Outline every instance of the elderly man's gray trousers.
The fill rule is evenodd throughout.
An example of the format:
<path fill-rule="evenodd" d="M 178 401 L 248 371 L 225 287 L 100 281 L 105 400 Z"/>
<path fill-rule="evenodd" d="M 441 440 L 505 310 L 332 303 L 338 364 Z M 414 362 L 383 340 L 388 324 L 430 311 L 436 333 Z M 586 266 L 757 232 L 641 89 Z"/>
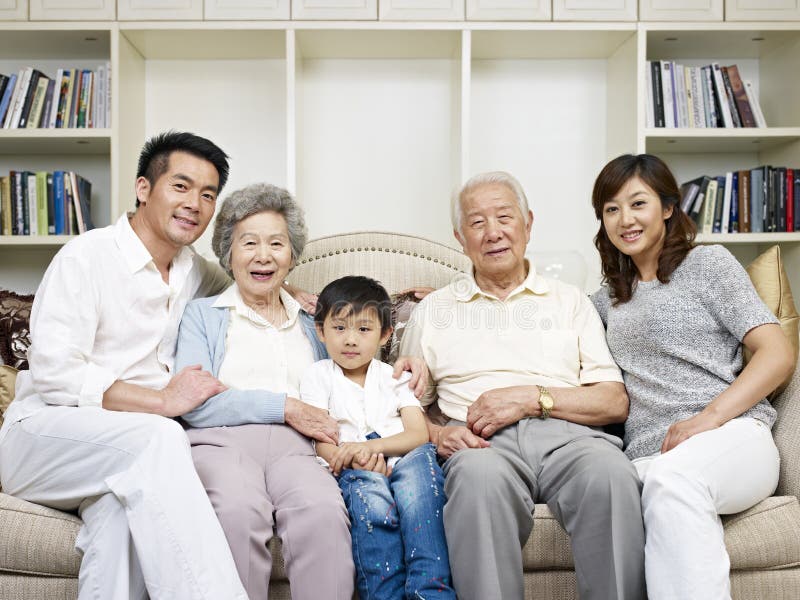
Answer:
<path fill-rule="evenodd" d="M 619 439 L 591 428 L 557 419 L 525 419 L 493 435 L 490 448 L 461 450 L 449 458 L 444 465 L 445 485 L 448 500 L 443 512 L 454 585 L 461 600 L 515 600 L 524 598 L 522 547 L 532 532 L 534 502 L 545 502 L 570 536 L 580 599 L 642 599 L 645 595 L 644 560 L 644 535 L 640 503 L 640 483 L 635 469 L 619 448 Z"/>

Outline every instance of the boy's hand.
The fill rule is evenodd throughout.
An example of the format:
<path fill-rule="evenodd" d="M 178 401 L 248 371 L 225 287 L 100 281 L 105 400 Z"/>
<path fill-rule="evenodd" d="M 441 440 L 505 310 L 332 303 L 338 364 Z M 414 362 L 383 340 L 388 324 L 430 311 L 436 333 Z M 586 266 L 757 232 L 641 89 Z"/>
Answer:
<path fill-rule="evenodd" d="M 357 443 L 345 443 L 338 447 L 329 463 L 332 471 L 335 475 L 339 475 L 342 470 L 346 468 L 360 468 L 356 465 L 363 465 L 368 464 L 372 453 L 369 447 L 366 443 L 361 442 Z"/>
<path fill-rule="evenodd" d="M 411 371 L 411 378 L 409 382 L 409 387 L 414 393 L 415 397 L 420 398 L 425 391 L 428 381 L 428 369 L 423 359 L 416 357 L 404 356 L 398 358 L 394 366 L 393 378 L 397 379 L 405 371 Z"/>
<path fill-rule="evenodd" d="M 355 462 L 352 464 L 351 468 L 358 470 L 366 470 L 376 472 L 388 477 L 391 475 L 392 469 L 387 466 L 383 453 L 378 453 L 370 455 L 370 456 L 366 463 L 362 464 Z"/>

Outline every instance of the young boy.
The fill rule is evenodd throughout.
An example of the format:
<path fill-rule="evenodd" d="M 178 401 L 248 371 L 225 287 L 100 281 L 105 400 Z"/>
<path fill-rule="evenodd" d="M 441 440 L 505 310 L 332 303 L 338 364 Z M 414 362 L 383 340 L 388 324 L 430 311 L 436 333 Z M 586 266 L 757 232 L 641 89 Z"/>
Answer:
<path fill-rule="evenodd" d="M 390 299 L 384 288 L 374 280 L 364 277 L 348 276 L 329 283 L 319 296 L 315 318 L 318 336 L 326 345 L 330 359 L 319 361 L 307 370 L 301 381 L 300 394 L 304 402 L 328 410 L 339 423 L 339 445 L 316 443 L 317 454 L 327 462 L 338 481 L 351 519 L 352 545 L 359 593 L 362 599 L 434 598 L 455 600 L 455 593 L 451 587 L 449 564 L 442 515 L 445 502 L 442 472 L 437 462 L 435 448 L 428 441 L 428 432 L 420 404 L 409 389 L 406 376 L 393 380 L 391 367 L 373 358 L 392 333 Z M 388 468 L 384 466 L 381 454 L 387 458 Z"/>

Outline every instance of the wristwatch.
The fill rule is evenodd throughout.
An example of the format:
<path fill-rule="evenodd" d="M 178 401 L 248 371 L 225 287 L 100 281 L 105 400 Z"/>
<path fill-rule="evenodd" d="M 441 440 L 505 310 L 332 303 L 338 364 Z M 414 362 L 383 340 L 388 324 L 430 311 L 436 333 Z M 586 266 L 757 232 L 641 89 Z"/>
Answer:
<path fill-rule="evenodd" d="M 551 412 L 554 406 L 554 400 L 548 389 L 545 386 L 536 386 L 539 391 L 538 403 L 541 410 L 540 418 L 543 420 L 549 418 Z"/>

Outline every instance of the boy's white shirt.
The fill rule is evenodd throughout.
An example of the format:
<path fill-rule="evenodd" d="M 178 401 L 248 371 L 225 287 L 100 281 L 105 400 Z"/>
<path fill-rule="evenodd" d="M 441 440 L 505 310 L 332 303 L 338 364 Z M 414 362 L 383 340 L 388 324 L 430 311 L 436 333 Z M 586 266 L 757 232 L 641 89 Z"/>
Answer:
<path fill-rule="evenodd" d="M 416 407 L 422 410 L 420 404 L 408 386 L 411 375 L 405 371 L 398 380 L 392 377 L 393 369 L 390 365 L 374 359 L 369 364 L 363 388 L 346 377 L 339 366 L 330 358 L 315 363 L 305 371 L 300 386 L 300 397 L 303 402 L 326 410 L 339 423 L 339 442 L 365 442 L 367 434 L 375 431 L 383 438 L 403 432 L 404 429 L 399 410 L 406 407 Z M 387 458 L 387 464 L 392 467 L 400 457 Z"/>

